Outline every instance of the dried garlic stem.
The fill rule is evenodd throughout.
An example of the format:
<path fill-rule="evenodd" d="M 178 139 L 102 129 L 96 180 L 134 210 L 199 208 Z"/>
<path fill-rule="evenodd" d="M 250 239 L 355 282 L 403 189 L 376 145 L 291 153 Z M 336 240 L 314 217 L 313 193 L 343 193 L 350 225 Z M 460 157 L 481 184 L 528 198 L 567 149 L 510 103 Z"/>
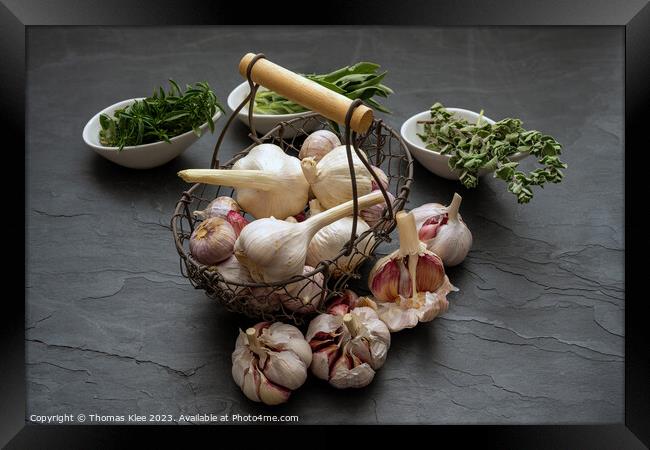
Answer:
<path fill-rule="evenodd" d="M 417 280 L 416 276 L 417 270 L 418 256 L 421 252 L 422 244 L 419 239 L 414 215 L 412 212 L 408 213 L 401 211 L 396 214 L 396 219 L 400 243 L 400 257 L 408 257 L 408 270 L 411 281 L 412 297 L 416 297 L 417 291 Z"/>
<path fill-rule="evenodd" d="M 417 255 L 421 252 L 421 243 L 419 239 L 415 219 L 413 213 L 407 213 L 401 211 L 396 214 L 396 221 L 398 230 L 400 245 L 400 256 Z"/>
<path fill-rule="evenodd" d="M 447 208 L 448 216 L 448 220 L 451 221 L 455 221 L 458 219 L 458 215 L 459 209 L 462 199 L 462 198 L 459 194 L 455 193 L 454 194 L 452 201 L 448 207 Z"/>
<path fill-rule="evenodd" d="M 352 200 L 338 205 L 323 212 L 311 217 L 298 225 L 304 226 L 309 236 L 315 235 L 318 230 L 336 221 L 352 214 L 353 208 Z M 358 198 L 358 207 L 359 211 L 386 201 L 380 191 L 375 191 L 371 193 Z M 417 230 L 414 237 L 417 241 Z M 415 223 L 413 220 L 413 227 L 415 227 Z"/>
<path fill-rule="evenodd" d="M 246 330 L 246 335 L 249 345 L 250 350 L 254 352 L 255 354 L 260 355 L 261 349 L 259 342 L 257 338 L 257 333 L 256 329 L 251 327 Z"/>
<path fill-rule="evenodd" d="M 288 180 L 288 178 L 278 177 L 278 175 L 272 172 L 257 170 L 236 170 L 214 169 L 187 169 L 178 172 L 178 176 L 187 182 L 193 182 L 204 183 L 214 185 L 223 185 L 238 188 L 242 187 L 247 188 L 252 188 L 264 191 L 272 190 Z"/>
<path fill-rule="evenodd" d="M 359 325 L 354 316 L 350 313 L 346 313 L 343 317 L 343 322 L 347 328 L 353 338 L 359 334 Z"/>

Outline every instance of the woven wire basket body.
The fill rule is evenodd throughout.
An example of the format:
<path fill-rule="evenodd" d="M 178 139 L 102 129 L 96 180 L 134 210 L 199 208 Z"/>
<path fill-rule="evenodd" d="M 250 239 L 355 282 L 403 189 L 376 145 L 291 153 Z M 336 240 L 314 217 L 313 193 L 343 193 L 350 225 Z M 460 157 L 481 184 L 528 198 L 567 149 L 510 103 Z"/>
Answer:
<path fill-rule="evenodd" d="M 407 200 L 412 179 L 412 158 L 399 134 L 379 120 L 374 120 L 368 131 L 361 135 L 353 134 L 354 143 L 366 154 L 369 163 L 382 169 L 388 177 L 389 185 L 387 191 L 395 196 L 392 214 L 386 209 L 382 218 L 369 229 L 361 233 L 334 258 L 321 262 L 315 267 L 306 269 L 304 273 L 281 282 L 269 283 L 258 283 L 251 280 L 232 279 L 232 275 L 226 279 L 218 267 L 203 265 L 194 259 L 189 250 L 189 238 L 199 221 L 193 213 L 204 209 L 210 201 L 218 196 L 235 197 L 233 188 L 198 183 L 183 194 L 176 207 L 171 223 L 177 250 L 180 256 L 181 273 L 190 280 L 195 288 L 204 290 L 208 296 L 215 299 L 230 311 L 241 313 L 253 318 L 264 320 L 279 320 L 300 325 L 313 314 L 324 310 L 328 300 L 342 291 L 352 277 L 358 277 L 358 266 L 351 270 L 349 262 L 371 259 L 377 246 L 390 239 L 390 233 L 395 227 L 394 214 L 403 208 Z M 260 143 L 271 143 L 279 146 L 288 154 L 297 157 L 303 140 L 314 130 L 325 129 L 336 133 L 345 142 L 336 125 L 316 113 L 311 113 L 305 116 L 281 123 L 219 168 L 229 170 L 237 160 L 247 155 L 250 150 Z M 246 214 L 247 219 L 254 220 L 250 215 Z"/>

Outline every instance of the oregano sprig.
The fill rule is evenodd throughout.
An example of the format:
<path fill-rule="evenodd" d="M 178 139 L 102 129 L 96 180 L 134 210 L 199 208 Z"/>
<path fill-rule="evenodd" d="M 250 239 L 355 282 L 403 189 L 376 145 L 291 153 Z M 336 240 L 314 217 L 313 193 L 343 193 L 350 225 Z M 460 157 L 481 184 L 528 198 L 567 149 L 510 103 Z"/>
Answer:
<path fill-rule="evenodd" d="M 439 103 L 435 103 L 430 109 L 431 119 L 417 122 L 423 126 L 423 132 L 418 134 L 428 149 L 450 155 L 449 168 L 460 171 L 460 180 L 466 188 L 475 188 L 478 184 L 478 173 L 480 169 L 494 170 L 494 177 L 507 182 L 508 190 L 516 196 L 519 203 L 528 203 L 533 196 L 532 186 L 538 186 L 543 188 L 546 183 L 558 183 L 562 181 L 563 171 L 568 166 L 560 160 L 562 146 L 552 137 L 535 130 L 525 130 L 522 126 L 522 121 L 515 118 L 507 118 L 492 124 L 484 120 L 482 111 L 476 123 L 473 124 L 464 119 L 456 117 Z M 519 163 L 509 158 L 519 152 L 529 153 L 537 158 L 537 162 L 542 166 L 528 173 L 517 170 Z"/>

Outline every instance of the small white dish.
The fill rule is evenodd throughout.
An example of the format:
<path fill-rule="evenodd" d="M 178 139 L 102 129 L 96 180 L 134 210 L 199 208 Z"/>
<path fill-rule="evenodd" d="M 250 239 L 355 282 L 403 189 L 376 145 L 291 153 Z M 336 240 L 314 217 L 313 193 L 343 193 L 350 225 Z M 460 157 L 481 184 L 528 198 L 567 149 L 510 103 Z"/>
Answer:
<path fill-rule="evenodd" d="M 287 114 L 253 114 L 254 126 L 257 133 L 261 134 L 265 134 L 282 122 L 302 117 L 312 112 L 307 110 L 306 112 Z M 250 90 L 249 83 L 245 81 L 232 90 L 227 99 L 228 107 L 233 111 L 242 103 L 249 94 Z M 247 127 L 249 126 L 248 113 L 248 104 L 239 111 L 237 116 Z M 287 129 L 284 134 L 285 137 L 292 137 L 296 133 L 291 129 Z M 309 132 L 314 130 L 305 130 Z"/>
<path fill-rule="evenodd" d="M 200 138 L 192 130 L 171 138 L 169 142 L 162 141 L 134 146 L 125 146 L 121 151 L 116 147 L 103 146 L 99 141 L 99 133 L 101 129 L 99 118 L 102 113 L 112 116 L 117 109 L 123 108 L 143 98 L 135 98 L 122 101 L 108 107 L 93 116 L 84 127 L 82 135 L 86 144 L 99 155 L 121 166 L 136 169 L 149 169 L 165 164 L 180 155 L 191 145 Z M 209 130 L 207 122 L 199 127 L 202 136 Z M 218 110 L 212 120 L 216 122 L 221 115 L 222 111 Z"/>
<path fill-rule="evenodd" d="M 418 121 L 430 119 L 430 111 L 424 111 L 413 116 L 403 123 L 400 132 L 412 154 L 426 169 L 439 176 L 451 180 L 459 180 L 460 171 L 450 169 L 448 163 L 451 155 L 443 155 L 438 152 L 427 149 L 417 133 L 422 130 L 421 126 L 417 124 Z M 479 114 L 473 111 L 457 108 L 444 108 L 448 111 L 454 114 L 454 116 L 465 119 L 470 123 L 474 123 L 478 120 Z M 508 158 L 513 161 L 519 161 L 530 154 L 517 152 Z M 481 169 L 478 174 L 480 176 L 493 172 L 493 170 Z M 496 122 L 488 117 L 483 116 L 483 120 L 491 124 Z"/>

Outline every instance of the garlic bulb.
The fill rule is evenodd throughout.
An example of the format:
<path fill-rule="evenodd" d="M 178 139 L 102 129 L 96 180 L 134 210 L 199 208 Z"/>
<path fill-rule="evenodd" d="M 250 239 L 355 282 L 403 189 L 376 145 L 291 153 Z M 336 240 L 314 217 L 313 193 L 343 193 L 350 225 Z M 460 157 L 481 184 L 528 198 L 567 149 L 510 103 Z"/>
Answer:
<path fill-rule="evenodd" d="M 351 236 L 353 221 L 353 217 L 345 217 L 319 230 L 311 240 L 308 247 L 306 259 L 307 264 L 313 266 L 317 266 L 321 261 L 332 260 L 340 253 L 343 248 L 349 241 Z M 353 250 L 349 256 L 342 256 L 334 263 L 329 266 L 333 276 L 337 277 L 347 273 L 352 273 L 365 259 L 371 255 L 371 251 L 374 247 L 375 240 L 372 233 L 368 233 L 355 247 L 360 251 Z M 364 220 L 358 217 L 356 231 L 358 236 L 371 229 Z"/>
<path fill-rule="evenodd" d="M 366 386 L 373 380 L 375 373 L 385 362 L 390 344 L 390 333 L 387 327 L 379 318 L 374 310 L 368 307 L 357 307 L 342 315 L 336 314 L 321 314 L 312 320 L 306 334 L 306 338 L 313 351 L 313 356 L 310 368 L 313 374 L 319 378 L 327 381 L 337 388 L 358 388 Z"/>
<path fill-rule="evenodd" d="M 352 200 L 311 217 L 300 223 L 291 223 L 271 217 L 257 220 L 252 222 L 243 229 L 235 244 L 235 255 L 238 259 L 249 271 L 254 280 L 267 283 L 281 281 L 302 273 L 305 263 L 308 246 L 314 235 L 322 228 L 351 214 L 353 207 Z M 380 192 L 374 192 L 358 199 L 359 205 L 361 209 L 377 204 L 385 200 Z"/>
<path fill-rule="evenodd" d="M 190 169 L 181 171 L 177 174 L 187 182 L 198 182 L 217 185 L 231 186 L 235 188 L 236 200 L 242 208 L 256 218 L 274 217 L 281 219 L 301 213 L 304 209 L 308 200 L 309 186 L 302 173 L 300 166 L 300 160 L 292 156 L 285 154 L 281 148 L 273 144 L 262 144 L 255 147 L 244 157 L 240 159 L 233 165 L 231 170 L 215 169 Z"/>
<path fill-rule="evenodd" d="M 278 295 L 277 301 L 288 310 L 300 314 L 307 314 L 315 312 L 320 304 L 323 293 L 327 288 L 324 282 L 324 276 L 322 272 L 319 272 L 306 279 L 297 282 L 291 283 L 286 286 L 286 294 Z M 303 270 L 303 276 L 315 269 L 313 267 L 306 265 Z"/>
<path fill-rule="evenodd" d="M 211 201 L 204 210 L 194 211 L 193 214 L 197 219 L 206 219 L 212 217 L 220 217 L 225 219 L 227 215 L 231 210 L 241 214 L 241 209 L 235 200 L 227 196 L 220 196 Z"/>
<path fill-rule="evenodd" d="M 426 204 L 414 209 L 413 212 L 419 232 L 419 239 L 424 242 L 429 250 L 437 254 L 446 266 L 454 266 L 460 264 L 466 257 L 472 245 L 472 234 L 458 213 L 462 197 L 456 192 L 449 206 L 445 206 L 438 204 Z"/>
<path fill-rule="evenodd" d="M 272 295 L 272 289 L 268 287 L 251 287 L 228 284 L 220 281 L 217 284 L 218 288 L 234 296 L 237 302 L 246 304 L 248 310 L 253 310 L 258 313 L 262 314 L 274 312 L 280 309 L 280 305 L 276 296 Z M 233 254 L 230 258 L 212 267 L 217 270 L 226 282 L 231 283 L 255 283 L 247 269 L 240 263 Z"/>
<path fill-rule="evenodd" d="M 352 184 L 347 156 L 346 146 L 338 146 L 328 153 L 319 161 L 309 157 L 302 160 L 301 165 L 304 176 L 309 183 L 314 194 L 324 208 L 328 209 L 352 199 Z M 359 197 L 372 192 L 372 176 L 353 150 L 352 157 Z"/>
<path fill-rule="evenodd" d="M 356 306 L 356 303 L 359 297 L 355 292 L 349 289 L 345 289 L 342 293 L 338 294 L 327 302 L 327 313 L 332 314 L 339 315 L 343 315 L 347 313 Z"/>
<path fill-rule="evenodd" d="M 312 359 L 311 349 L 300 331 L 292 325 L 277 323 L 262 322 L 253 327 L 247 329 L 245 333 L 240 331 L 232 357 L 232 375 L 235 382 L 250 400 L 264 403 L 268 405 L 277 405 L 287 401 L 292 391 L 298 389 L 305 381 L 307 377 L 307 371 Z"/>
<path fill-rule="evenodd" d="M 383 170 L 376 166 L 371 166 L 374 173 L 376 174 L 380 181 L 382 186 L 385 188 L 383 189 L 388 189 L 389 184 L 389 180 L 387 176 Z M 372 181 L 372 190 L 379 190 L 379 187 L 373 176 Z"/>
<path fill-rule="evenodd" d="M 233 227 L 225 220 L 219 217 L 212 217 L 205 220 L 192 232 L 189 242 L 189 247 L 192 257 L 202 264 L 207 265 L 214 265 L 230 257 L 233 253 L 234 244 L 237 237 Z"/>
<path fill-rule="evenodd" d="M 381 220 L 388 205 L 384 204 L 379 204 L 365 209 L 360 212 L 360 217 L 364 219 L 369 226 L 372 227 Z M 387 195 L 394 209 L 395 199 L 394 195 L 387 191 Z"/>
<path fill-rule="evenodd" d="M 249 223 L 247 219 L 242 216 L 239 212 L 233 211 L 229 211 L 226 216 L 226 220 L 232 227 L 237 237 L 240 234 L 242 229 Z"/>
<path fill-rule="evenodd" d="M 317 130 L 309 135 L 305 140 L 302 145 L 298 156 L 301 160 L 307 157 L 313 157 L 317 162 L 334 148 L 341 145 L 341 143 L 337 135 L 331 131 L 327 130 Z"/>
<path fill-rule="evenodd" d="M 377 301 L 378 314 L 392 332 L 415 326 L 419 322 L 429 321 L 447 310 L 448 304 L 445 294 L 457 288 L 451 285 L 445 273 L 442 261 L 438 256 L 427 250 L 425 245 L 418 239 L 414 216 L 400 211 L 396 216 L 400 245 L 398 250 L 378 261 L 371 271 L 369 277 L 369 287 Z"/>

